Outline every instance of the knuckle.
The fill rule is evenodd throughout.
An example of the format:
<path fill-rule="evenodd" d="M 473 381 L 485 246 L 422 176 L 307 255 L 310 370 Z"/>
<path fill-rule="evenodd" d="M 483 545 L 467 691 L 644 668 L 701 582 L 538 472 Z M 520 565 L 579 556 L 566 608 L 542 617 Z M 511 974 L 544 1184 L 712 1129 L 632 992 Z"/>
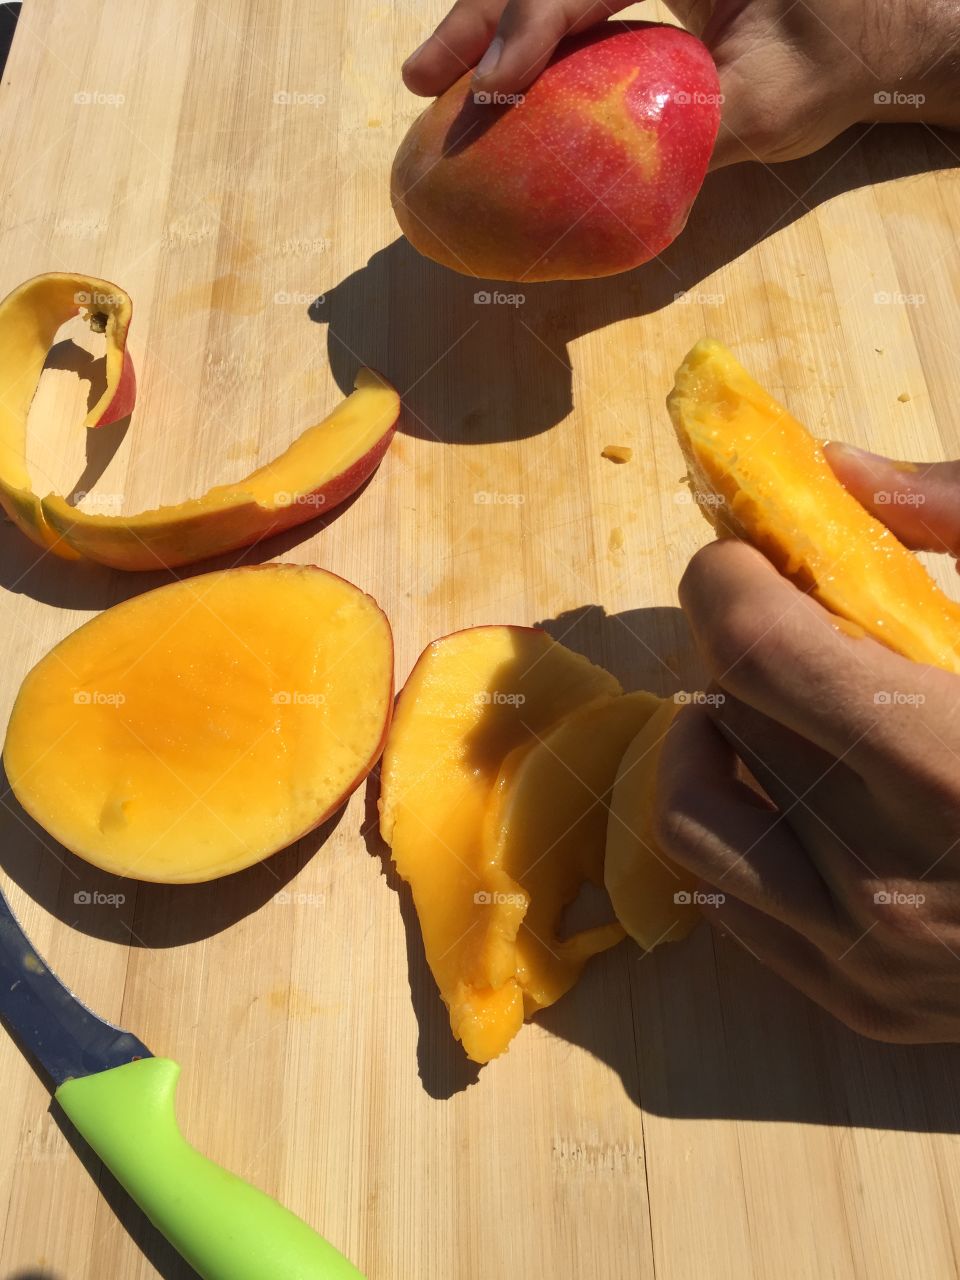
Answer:
<path fill-rule="evenodd" d="M 923 910 L 926 899 L 925 893 L 914 884 L 898 880 L 884 880 L 870 879 L 851 885 L 849 902 L 852 915 L 858 920 L 868 923 L 876 940 L 894 943 L 921 944 L 926 947 L 933 941 Z"/>
<path fill-rule="evenodd" d="M 836 1012 L 838 1017 L 850 1030 L 868 1039 L 888 1043 L 912 1043 L 918 1038 L 918 1020 L 910 1010 L 899 1008 L 890 1000 L 877 998 L 861 990 L 846 995 Z"/>
<path fill-rule="evenodd" d="M 792 64 L 781 64 L 777 69 L 779 74 L 753 78 L 746 84 L 738 66 L 725 77 L 724 92 L 733 109 L 727 112 L 724 123 L 744 150 L 761 161 L 775 163 L 803 156 L 829 140 L 831 132 L 824 124 L 824 104 L 812 93 Z"/>
<path fill-rule="evenodd" d="M 737 685 L 751 685 L 766 667 L 778 646 L 777 624 L 755 608 L 752 601 L 734 602 L 712 617 L 708 628 L 702 636 L 707 662 L 716 676 L 725 680 L 728 676 Z"/>
<path fill-rule="evenodd" d="M 701 825 L 692 817 L 685 799 L 685 787 L 683 782 L 666 782 L 659 788 L 652 815 L 652 834 L 655 844 L 666 854 L 686 863 L 695 854 L 702 844 L 704 834 Z"/>

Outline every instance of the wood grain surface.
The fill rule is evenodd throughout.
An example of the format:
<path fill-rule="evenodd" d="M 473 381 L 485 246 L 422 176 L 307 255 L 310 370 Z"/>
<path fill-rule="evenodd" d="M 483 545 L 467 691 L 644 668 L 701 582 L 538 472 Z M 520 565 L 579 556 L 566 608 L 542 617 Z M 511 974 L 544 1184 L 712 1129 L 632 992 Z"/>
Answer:
<path fill-rule="evenodd" d="M 540 623 L 635 687 L 669 692 L 702 679 L 676 601 L 677 578 L 708 531 L 680 482 L 684 469 L 662 404 L 676 366 L 697 337 L 716 335 L 813 430 L 915 459 L 960 456 L 957 355 L 960 338 L 960 138 L 907 126 L 850 133 L 816 157 L 773 170 L 746 165 L 709 178 L 684 235 L 657 263 L 607 282 L 527 286 L 518 305 L 474 302 L 480 285 L 421 260 L 397 235 L 386 184 L 394 149 L 421 105 L 402 88 L 397 67 L 443 13 L 442 0 L 26 0 L 0 89 L 0 292 L 46 269 L 87 271 L 121 283 L 136 301 L 131 339 L 141 394 L 130 424 L 85 438 L 78 422 L 101 374 L 88 339 L 71 327 L 53 353 L 31 416 L 30 456 L 40 490 L 84 494 L 87 508 L 135 511 L 241 476 L 334 406 L 363 362 L 383 370 L 405 397 L 403 427 L 374 481 L 334 520 L 304 527 L 238 559 L 316 562 L 356 582 L 380 600 L 395 628 L 400 682 L 429 639 L 473 623 Z M 376 835 L 374 781 L 322 830 L 264 865 L 212 885 L 168 888 L 113 880 L 73 858 L 32 825 L 4 788 L 0 841 L 3 885 L 39 950 L 89 1004 L 183 1064 L 178 1110 L 187 1137 L 313 1222 L 374 1280 L 649 1280 L 950 1277 L 960 1243 L 960 1050 L 881 1048 L 844 1031 L 727 940 L 706 931 L 647 957 L 625 944 L 592 964 L 578 989 L 520 1034 L 507 1055 L 479 1072 L 465 1064 L 426 968 L 410 900 Z M 0 1275 L 6 1280 L 179 1280 L 191 1274 L 51 1112 L 44 1086 L 5 1036 L 0 1039 Z M 43 557 L 8 524 L 0 526 L 2 715 L 24 674 L 52 644 L 99 610 L 165 580 Z M 599 456 L 609 443 L 631 445 L 634 460 L 620 467 Z M 93 892 L 123 894 L 120 906 L 77 901 Z"/>

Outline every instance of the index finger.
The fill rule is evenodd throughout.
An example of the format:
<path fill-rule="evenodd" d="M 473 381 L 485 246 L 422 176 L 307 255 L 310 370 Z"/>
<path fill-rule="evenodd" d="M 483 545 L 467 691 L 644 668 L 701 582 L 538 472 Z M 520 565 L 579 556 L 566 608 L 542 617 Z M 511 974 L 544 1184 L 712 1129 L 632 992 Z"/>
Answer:
<path fill-rule="evenodd" d="M 505 5 L 505 0 L 457 0 L 450 12 L 427 39 L 409 56 L 403 65 L 402 74 L 406 87 L 420 96 L 433 96 L 441 94 L 466 72 L 476 65 L 489 45 Z"/>
<path fill-rule="evenodd" d="M 863 776 L 896 775 L 912 757 L 911 747 L 917 722 L 917 697 L 926 698 L 925 714 L 936 715 L 936 707 L 955 702 L 958 687 L 948 672 L 906 659 L 867 636 L 857 637 L 844 630 L 841 621 L 778 573 L 758 550 L 728 537 L 707 546 L 694 556 L 680 584 L 680 600 L 713 679 L 730 693 L 845 762 Z"/>

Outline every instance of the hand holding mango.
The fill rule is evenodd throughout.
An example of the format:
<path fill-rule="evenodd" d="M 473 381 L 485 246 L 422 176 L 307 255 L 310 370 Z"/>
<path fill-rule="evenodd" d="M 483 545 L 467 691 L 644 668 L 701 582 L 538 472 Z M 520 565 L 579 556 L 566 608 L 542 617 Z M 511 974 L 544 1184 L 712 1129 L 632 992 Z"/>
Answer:
<path fill-rule="evenodd" d="M 918 121 L 950 127 L 960 126 L 960 99 L 955 91 L 960 65 L 957 10 L 941 0 L 926 5 L 899 0 L 891 6 L 872 0 L 810 0 L 801 6 L 785 0 L 673 0 L 669 7 L 705 42 L 717 66 L 723 98 L 722 124 L 711 164 L 713 168 L 752 159 L 770 163 L 811 154 L 856 122 Z M 427 97 L 442 93 L 465 71 L 476 66 L 475 87 L 491 94 L 516 94 L 529 86 L 546 66 L 562 37 L 583 31 L 629 6 L 615 0 L 459 0 L 438 28 L 407 60 L 402 74 L 409 90 Z"/>
<path fill-rule="evenodd" d="M 777 973 L 856 1031 L 875 1039 L 907 1043 L 960 1041 L 960 856 L 956 839 L 960 823 L 960 680 L 954 674 L 907 660 L 869 638 L 842 634 L 827 611 L 780 576 L 757 550 L 732 539 L 721 539 L 696 554 L 681 584 L 681 601 L 718 690 L 709 703 L 682 707 L 662 745 L 654 824 L 662 851 L 699 878 L 703 915 Z M 737 757 L 744 761 L 772 800 L 768 807 L 737 777 Z"/>

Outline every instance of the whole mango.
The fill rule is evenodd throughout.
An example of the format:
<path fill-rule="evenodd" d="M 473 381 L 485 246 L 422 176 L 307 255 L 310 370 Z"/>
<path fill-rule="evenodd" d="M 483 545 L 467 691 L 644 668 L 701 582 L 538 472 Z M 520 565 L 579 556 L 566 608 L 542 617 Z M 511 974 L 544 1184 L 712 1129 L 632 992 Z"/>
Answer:
<path fill-rule="evenodd" d="M 721 97 L 716 69 L 707 48 L 692 35 L 669 25 L 613 22 L 561 42 L 550 64 L 522 96 L 476 92 L 468 72 L 417 118 L 400 146 L 392 172 L 392 201 L 400 226 L 411 243 L 426 256 L 467 275 L 513 281 L 592 278 L 626 271 L 654 257 L 680 234 L 705 175 L 719 127 Z"/>

